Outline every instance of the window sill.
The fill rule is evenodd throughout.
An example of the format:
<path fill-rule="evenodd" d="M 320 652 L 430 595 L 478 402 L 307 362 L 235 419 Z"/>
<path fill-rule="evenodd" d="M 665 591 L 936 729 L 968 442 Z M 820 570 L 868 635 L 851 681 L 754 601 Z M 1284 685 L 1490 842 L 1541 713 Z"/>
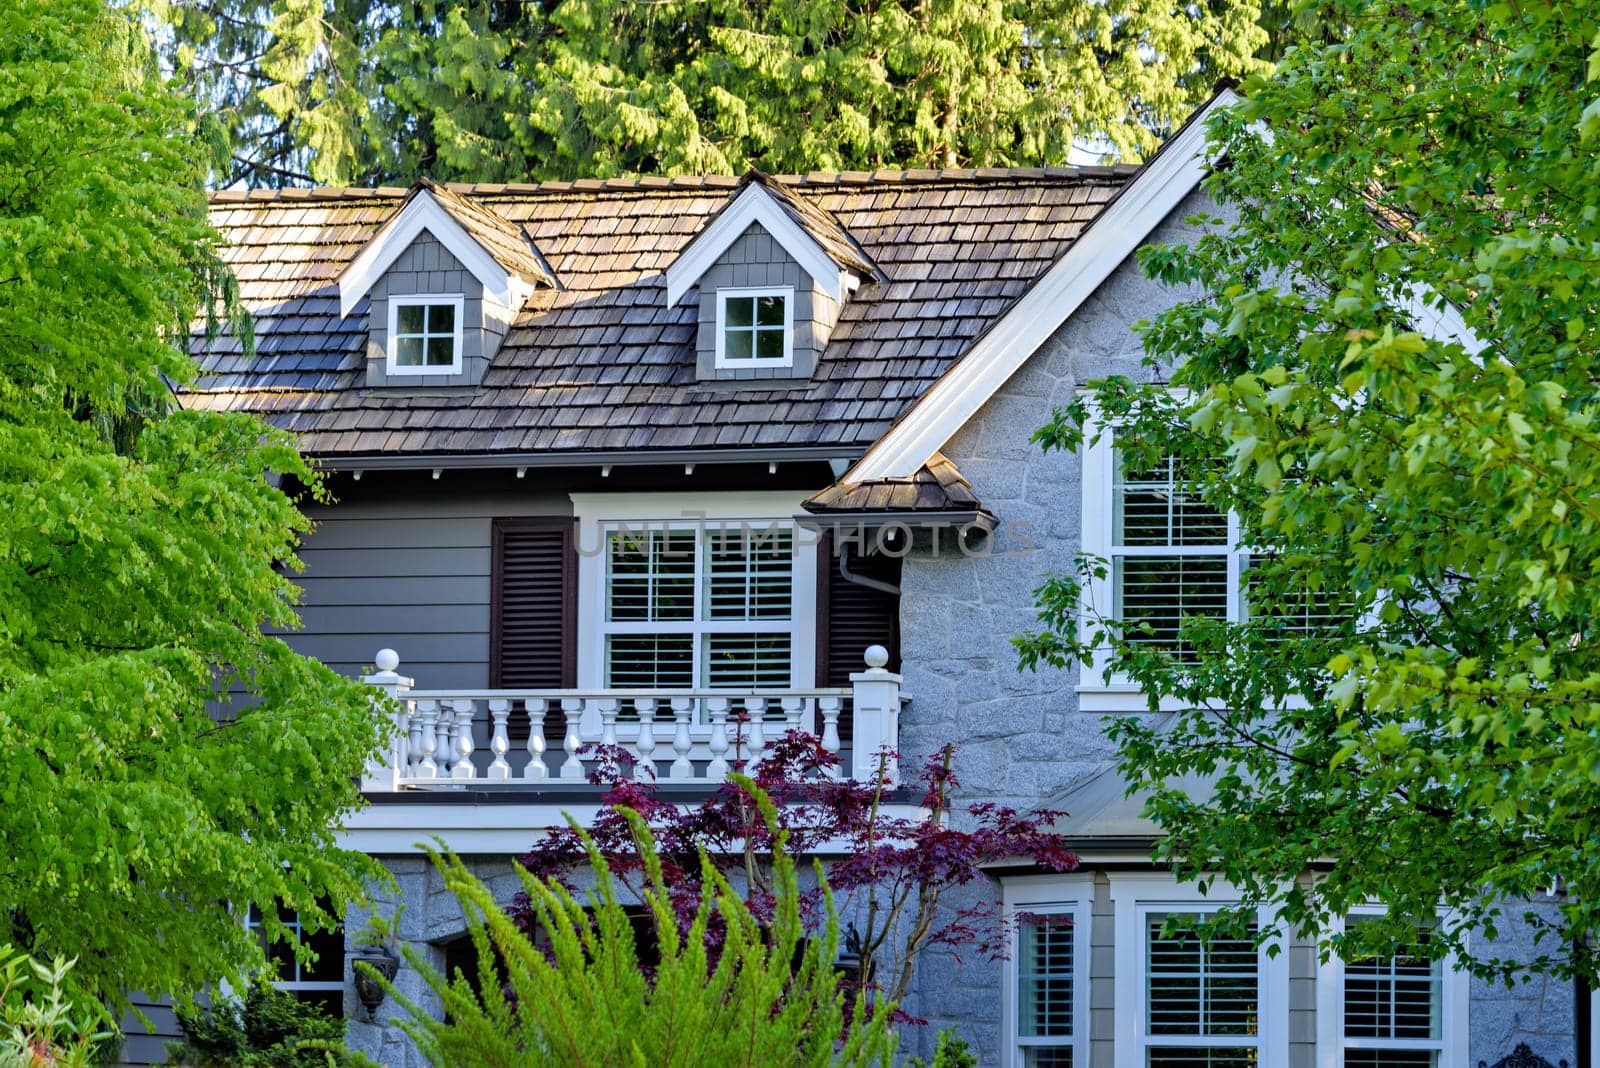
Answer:
<path fill-rule="evenodd" d="M 1090 713 L 1137 713 L 1149 711 L 1149 702 L 1144 692 L 1134 684 L 1112 684 L 1096 686 L 1079 686 L 1077 690 L 1079 711 Z M 1176 712 L 1189 707 L 1184 701 L 1169 697 L 1160 699 L 1159 712 Z M 1307 702 L 1302 698 L 1296 697 L 1288 700 L 1279 706 L 1280 710 L 1294 710 L 1307 708 Z"/>

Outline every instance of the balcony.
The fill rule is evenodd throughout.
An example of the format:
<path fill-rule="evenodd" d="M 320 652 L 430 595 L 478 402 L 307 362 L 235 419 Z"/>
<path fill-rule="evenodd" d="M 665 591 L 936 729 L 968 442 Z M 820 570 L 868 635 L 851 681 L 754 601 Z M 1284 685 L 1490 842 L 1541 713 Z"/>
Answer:
<path fill-rule="evenodd" d="M 389 698 L 386 713 L 396 717 L 396 735 L 385 757 L 370 764 L 361 784 L 370 806 L 352 816 L 345 829 L 346 845 L 372 852 L 407 851 L 421 840 L 439 836 L 458 851 L 497 852 L 506 834 L 516 834 L 516 851 L 528 847 L 527 831 L 563 825 L 565 812 L 584 820 L 597 806 L 599 792 L 590 780 L 607 752 L 628 754 L 635 777 L 658 783 L 663 797 L 703 797 L 734 769 L 758 765 L 771 741 L 794 729 L 812 733 L 840 760 L 833 774 L 867 781 L 882 769 L 890 785 L 898 781 L 897 755 L 901 676 L 885 669 L 889 656 L 882 646 L 871 646 L 864 653 L 864 670 L 851 674 L 849 688 L 733 690 L 427 690 L 401 674 L 399 654 L 387 648 L 375 655 L 376 673 L 362 680 Z"/>

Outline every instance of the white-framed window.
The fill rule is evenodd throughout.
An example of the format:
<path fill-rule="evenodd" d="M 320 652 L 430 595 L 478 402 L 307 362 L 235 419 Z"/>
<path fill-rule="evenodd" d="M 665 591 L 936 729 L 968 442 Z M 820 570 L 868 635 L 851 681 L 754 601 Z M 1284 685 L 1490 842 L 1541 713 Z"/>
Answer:
<path fill-rule="evenodd" d="M 718 289 L 717 294 L 717 320 L 715 366 L 720 369 L 793 366 L 793 287 L 752 288 Z"/>
<path fill-rule="evenodd" d="M 1012 877 L 1003 881 L 1002 898 L 1008 943 L 1003 972 L 1003 1009 L 1006 1068 L 1084 1068 L 1088 1063 L 1092 875 L 1074 874 Z"/>
<path fill-rule="evenodd" d="M 756 695 L 763 690 L 806 689 L 815 685 L 816 537 L 794 522 L 801 495 L 786 493 L 572 495 L 580 521 L 578 538 L 580 611 L 579 684 L 587 688 L 644 691 L 724 691 Z"/>
<path fill-rule="evenodd" d="M 1270 952 L 1269 943 L 1254 945 L 1254 926 L 1247 936 L 1202 940 L 1192 929 L 1166 934 L 1169 918 L 1203 919 L 1237 900 L 1233 889 L 1215 882 L 1205 894 L 1194 884 L 1180 884 L 1170 875 L 1151 873 L 1113 873 L 1109 876 L 1116 931 L 1116 1068 L 1251 1068 L 1288 1063 L 1288 954 Z"/>
<path fill-rule="evenodd" d="M 456 374 L 462 370 L 464 296 L 460 294 L 391 296 L 388 301 L 387 373 L 393 375 L 434 374 Z"/>
<path fill-rule="evenodd" d="M 251 905 L 246 920 L 248 928 L 260 941 L 268 962 L 276 977 L 273 985 L 292 994 L 299 1000 L 318 1005 L 334 1018 L 342 1018 L 345 986 L 345 942 L 342 927 L 316 932 L 305 929 L 296 910 L 280 907 L 279 919 L 295 936 L 312 950 L 316 957 L 315 962 L 303 963 L 296 957 L 292 944 L 287 941 L 269 941 L 258 906 Z"/>
<path fill-rule="evenodd" d="M 1423 954 L 1402 952 L 1393 956 L 1341 960 L 1336 954 L 1320 966 L 1318 978 L 1318 1024 L 1319 1068 L 1467 1068 L 1469 1062 L 1468 1035 L 1469 976 L 1447 960 L 1428 960 Z M 1365 906 L 1353 910 L 1338 929 L 1383 915 L 1382 906 Z M 1418 930 L 1419 944 L 1429 937 L 1427 930 Z"/>

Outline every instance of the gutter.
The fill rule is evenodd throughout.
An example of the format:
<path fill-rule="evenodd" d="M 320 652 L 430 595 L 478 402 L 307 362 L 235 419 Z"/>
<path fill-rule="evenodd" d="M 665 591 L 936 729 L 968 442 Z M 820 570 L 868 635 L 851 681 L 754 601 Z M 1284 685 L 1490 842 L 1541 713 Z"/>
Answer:
<path fill-rule="evenodd" d="M 324 470 L 347 471 L 539 468 L 563 468 L 591 466 L 656 466 L 684 464 L 728 464 L 826 462 L 839 469 L 858 458 L 860 450 L 835 447 L 772 447 L 744 449 L 721 448 L 699 449 L 621 450 L 558 452 L 355 454 L 310 453 Z"/>

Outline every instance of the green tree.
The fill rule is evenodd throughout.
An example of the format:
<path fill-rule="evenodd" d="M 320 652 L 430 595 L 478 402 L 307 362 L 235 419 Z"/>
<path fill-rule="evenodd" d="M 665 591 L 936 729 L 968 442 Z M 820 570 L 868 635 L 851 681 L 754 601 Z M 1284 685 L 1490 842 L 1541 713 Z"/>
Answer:
<path fill-rule="evenodd" d="M 1291 925 L 1319 928 L 1369 897 L 1388 903 L 1394 923 L 1360 926 L 1359 949 L 1394 949 L 1447 905 L 1429 948 L 1462 953 L 1480 972 L 1508 977 L 1521 969 L 1479 937 L 1556 888 L 1559 913 L 1531 969 L 1594 974 L 1600 904 L 1600 846 L 1592 821 L 1600 803 L 1600 432 L 1600 181 L 1600 46 L 1596 4 L 1540 0 L 1511 4 L 1445 0 L 1320 0 L 1300 6 L 1340 32 L 1336 41 L 1290 52 L 1273 80 L 1246 83 L 1243 104 L 1214 121 L 1212 147 L 1227 158 L 1208 186 L 1239 218 L 1188 247 L 1146 249 L 1141 262 L 1152 277 L 1204 289 L 1145 326 L 1146 351 L 1179 391 L 1112 381 L 1097 383 L 1098 402 L 1135 468 L 1175 454 L 1191 491 L 1238 514 L 1242 545 L 1257 547 L 1245 588 L 1251 619 L 1237 626 L 1195 617 L 1184 633 L 1193 657 L 1166 654 L 1135 628 L 1078 609 L 1083 574 L 1054 577 L 1040 592 L 1045 628 L 1020 640 L 1025 662 L 1082 663 L 1097 642 L 1149 695 L 1186 708 L 1158 727 L 1131 717 L 1110 725 L 1131 783 L 1154 790 L 1150 810 L 1166 832 L 1159 853 L 1189 875 L 1217 871 Z M 1081 403 L 1040 432 L 1046 448 L 1081 443 Z M 1179 776 L 1210 777 L 1215 796 L 1188 797 Z M 1314 883 L 1294 880 L 1327 861 Z"/>
<path fill-rule="evenodd" d="M 370 862 L 334 849 L 334 826 L 360 799 L 354 783 L 384 735 L 363 687 L 296 653 L 267 630 L 292 626 L 294 546 L 308 524 L 277 480 L 318 493 L 318 480 L 284 435 L 249 417 L 175 410 L 170 389 L 196 373 L 184 349 L 193 319 L 228 295 L 206 219 L 206 153 L 196 150 L 193 108 L 152 75 L 142 32 L 94 0 L 13 0 L 0 6 L 0 516 L 0 894 L 0 939 L 44 957 L 76 957 L 71 984 L 118 1005 L 126 989 L 182 995 L 260 965 L 261 953 L 235 910 L 256 903 L 276 934 L 280 901 L 313 925 L 329 921 L 318 900 L 356 894 Z"/>
<path fill-rule="evenodd" d="M 1198 4 L 1153 0 L 681 0 L 549 0 L 516 4 L 494 0 L 214 0 L 204 3 L 137 0 L 171 26 L 169 59 L 220 112 L 235 146 L 227 175 L 266 185 L 292 181 L 410 181 L 420 172 L 442 179 L 513 181 L 633 174 L 683 174 L 893 167 L 1061 164 L 1075 142 L 1137 160 L 1209 93 L 1216 79 L 1258 70 L 1275 44 L 1260 22 L 1262 0 L 1211 0 Z M 1274 16 L 1267 25 L 1289 33 L 1287 21 Z"/>
<path fill-rule="evenodd" d="M 589 844 L 593 888 L 580 900 L 558 880 L 538 878 L 518 869 L 543 939 L 536 943 L 496 902 L 490 890 L 453 854 L 433 856 L 446 886 L 460 901 L 479 960 L 478 974 L 445 976 L 408 948 L 405 954 L 445 1005 L 446 1021 L 383 984 L 408 1013 L 400 1023 L 431 1063 L 467 1067 L 525 1065 L 714 1068 L 766 1066 L 888 1068 L 897 1041 L 889 1023 L 892 1004 L 873 1004 L 859 991 L 849 1012 L 835 965 L 840 927 L 824 883 L 821 936 L 807 939 L 798 876 L 771 800 L 749 780 L 739 780 L 752 793 L 773 836 L 771 915 L 764 923 L 703 852 L 695 920 L 686 931 L 680 930 L 673 897 L 682 888 L 668 886 L 655 840 L 642 816 L 623 808 L 644 866 L 642 895 L 656 959 L 647 969 L 642 963 L 640 938 L 601 850 Z"/>

